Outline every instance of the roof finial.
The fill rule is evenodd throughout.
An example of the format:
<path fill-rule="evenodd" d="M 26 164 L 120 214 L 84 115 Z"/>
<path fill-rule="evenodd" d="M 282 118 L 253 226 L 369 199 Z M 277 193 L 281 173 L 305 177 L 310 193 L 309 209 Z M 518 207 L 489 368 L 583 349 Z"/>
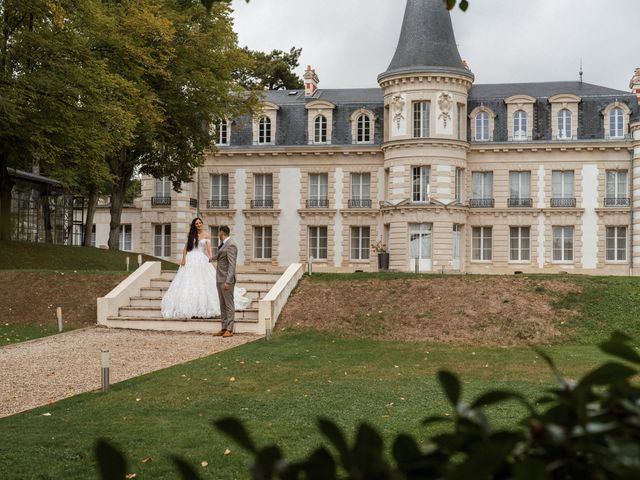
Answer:
<path fill-rule="evenodd" d="M 581 57 L 580 61 L 580 65 L 579 78 L 581 84 L 583 81 L 583 61 Z"/>

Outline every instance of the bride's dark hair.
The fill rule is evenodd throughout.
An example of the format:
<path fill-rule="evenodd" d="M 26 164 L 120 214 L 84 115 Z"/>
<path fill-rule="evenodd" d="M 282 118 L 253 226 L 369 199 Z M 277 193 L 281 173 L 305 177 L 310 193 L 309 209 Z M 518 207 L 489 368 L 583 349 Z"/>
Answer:
<path fill-rule="evenodd" d="M 196 216 L 191 223 L 186 246 L 186 251 L 190 251 L 197 247 L 198 243 L 198 231 L 195 224 L 198 220 L 203 223 L 202 219 Z"/>

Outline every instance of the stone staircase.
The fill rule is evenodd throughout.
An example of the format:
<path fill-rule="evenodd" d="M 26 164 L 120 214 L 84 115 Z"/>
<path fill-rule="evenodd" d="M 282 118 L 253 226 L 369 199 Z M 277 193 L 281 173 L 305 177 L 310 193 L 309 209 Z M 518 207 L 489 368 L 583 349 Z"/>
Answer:
<path fill-rule="evenodd" d="M 131 329 L 212 333 L 218 331 L 221 327 L 220 318 L 202 319 L 188 319 L 182 320 L 164 319 L 161 314 L 161 301 L 163 296 L 168 289 L 174 277 L 176 272 L 162 271 L 160 275 L 150 279 L 149 285 L 139 288 L 130 299 L 128 305 L 119 307 L 117 316 L 108 316 L 104 325 L 111 328 L 120 328 Z M 247 289 L 247 296 L 253 300 L 248 309 L 236 311 L 235 324 L 235 332 L 240 333 L 263 333 L 263 329 L 259 325 L 259 317 L 258 308 L 259 300 L 263 298 L 280 278 L 282 273 L 250 271 L 239 271 L 237 275 L 237 287 Z M 215 284 L 211 288 L 215 289 Z"/>

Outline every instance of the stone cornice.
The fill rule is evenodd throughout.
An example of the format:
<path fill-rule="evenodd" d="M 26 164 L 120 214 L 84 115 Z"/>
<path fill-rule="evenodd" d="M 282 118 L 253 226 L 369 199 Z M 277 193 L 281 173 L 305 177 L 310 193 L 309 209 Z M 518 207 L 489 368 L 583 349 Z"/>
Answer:
<path fill-rule="evenodd" d="M 361 155 L 373 155 L 382 154 L 382 148 L 378 145 L 357 144 L 359 145 L 309 145 L 287 146 L 273 146 L 269 148 L 221 148 L 215 151 L 206 152 L 208 154 L 217 157 L 231 157 L 240 156 L 249 157 L 256 156 L 260 157 L 273 156 L 288 156 L 299 155 L 303 156 L 340 155 L 348 156 L 352 155 L 356 156 Z"/>
<path fill-rule="evenodd" d="M 384 143 L 382 147 L 382 151 L 400 149 L 414 147 L 441 147 L 467 151 L 468 151 L 469 143 L 464 141 L 449 139 L 427 138 L 421 138 L 415 139 L 411 139 L 395 140 Z"/>
<path fill-rule="evenodd" d="M 398 85 L 415 84 L 433 84 L 438 85 L 438 88 L 442 88 L 441 85 L 456 84 L 462 85 L 469 90 L 473 84 L 470 71 L 469 76 L 460 74 L 448 73 L 406 73 L 402 72 L 382 79 L 379 83 L 381 88 L 384 89 Z"/>
<path fill-rule="evenodd" d="M 601 151 L 614 150 L 612 151 L 631 150 L 633 146 L 631 139 L 619 140 L 621 141 L 607 140 L 585 141 L 553 141 L 546 142 L 542 141 L 534 142 L 472 142 L 469 147 L 469 151 L 475 153 L 496 153 L 529 152 L 572 151 L 581 152 Z"/>

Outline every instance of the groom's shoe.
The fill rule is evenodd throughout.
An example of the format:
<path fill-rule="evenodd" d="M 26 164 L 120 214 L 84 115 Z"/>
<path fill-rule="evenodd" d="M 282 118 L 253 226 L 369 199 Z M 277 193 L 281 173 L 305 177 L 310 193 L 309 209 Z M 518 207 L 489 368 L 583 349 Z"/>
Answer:
<path fill-rule="evenodd" d="M 234 333 L 230 331 L 225 331 L 222 335 L 223 338 L 227 338 L 235 336 L 234 335 Z"/>
<path fill-rule="evenodd" d="M 219 337 L 223 337 L 227 332 L 227 331 L 223 329 L 216 333 L 214 333 L 214 336 Z"/>

